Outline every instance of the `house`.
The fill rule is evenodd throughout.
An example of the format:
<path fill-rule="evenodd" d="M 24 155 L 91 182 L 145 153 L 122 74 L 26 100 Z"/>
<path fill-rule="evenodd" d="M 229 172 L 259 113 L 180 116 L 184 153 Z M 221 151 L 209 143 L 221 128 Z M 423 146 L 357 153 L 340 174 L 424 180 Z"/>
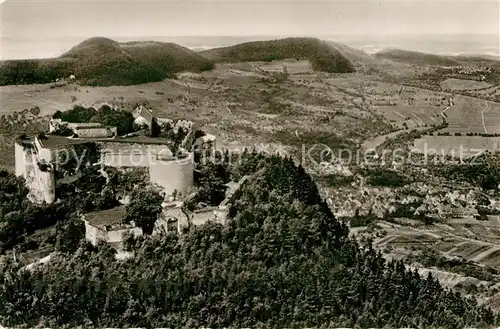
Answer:
<path fill-rule="evenodd" d="M 76 137 L 87 138 L 85 137 L 92 138 L 101 138 L 112 137 L 117 136 L 117 127 L 106 127 L 99 123 L 69 123 L 68 126 L 73 132 Z"/>
<path fill-rule="evenodd" d="M 68 129 L 73 133 L 75 137 L 88 138 L 101 138 L 112 137 L 117 136 L 117 127 L 106 127 L 99 123 L 71 123 L 63 121 L 60 119 L 51 119 L 49 122 L 49 132 L 53 133 L 64 127 Z"/>
<path fill-rule="evenodd" d="M 162 226 L 166 232 L 174 232 L 181 233 L 184 227 L 188 227 L 188 219 L 182 210 L 182 202 L 171 201 L 173 202 L 165 202 L 161 205 L 163 209 L 156 224 L 155 229 L 156 231 L 161 230 Z"/>
<path fill-rule="evenodd" d="M 142 105 L 140 105 L 133 111 L 134 123 L 138 126 L 147 126 L 150 130 L 151 128 L 153 123 L 154 117 L 151 110 L 147 108 Z"/>
<path fill-rule="evenodd" d="M 192 146 L 194 150 L 209 150 L 211 151 L 216 149 L 216 137 L 210 134 L 206 134 L 202 136 L 195 139 Z"/>
<path fill-rule="evenodd" d="M 85 238 L 94 245 L 98 245 L 99 241 L 103 241 L 118 249 L 122 249 L 123 245 L 123 235 L 126 233 L 130 233 L 136 236 L 144 234 L 141 228 L 135 226 L 134 222 L 128 223 L 124 222 L 126 211 L 125 206 L 122 205 L 111 209 L 88 213 L 83 216 L 83 220 L 85 225 Z"/>

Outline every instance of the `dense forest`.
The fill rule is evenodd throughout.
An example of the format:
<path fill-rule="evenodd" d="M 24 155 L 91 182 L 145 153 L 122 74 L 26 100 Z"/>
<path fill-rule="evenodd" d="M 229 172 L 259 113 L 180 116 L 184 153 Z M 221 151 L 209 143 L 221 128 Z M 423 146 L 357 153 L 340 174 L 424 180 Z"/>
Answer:
<path fill-rule="evenodd" d="M 199 53 L 201 55 L 215 62 L 237 62 L 260 61 L 270 61 L 290 58 L 299 59 L 305 59 L 310 61 L 314 70 L 333 73 L 349 73 L 355 71 L 353 64 L 345 57 L 332 45 L 318 39 L 310 38 L 286 38 L 282 39 L 269 41 L 259 41 L 244 43 L 228 47 L 211 49 Z"/>
<path fill-rule="evenodd" d="M 360 172 L 367 177 L 367 183 L 373 186 L 386 187 L 402 187 L 407 183 L 407 179 L 399 174 L 395 171 L 381 168 L 373 168 L 369 169 L 365 169 Z"/>
<path fill-rule="evenodd" d="M 46 83 L 53 82 L 57 79 L 68 79 L 71 75 L 75 75 L 77 82 L 83 85 L 98 85 L 102 86 L 119 85 L 129 85 L 160 81 L 180 71 L 193 71 L 197 72 L 212 69 L 213 63 L 186 48 L 172 43 L 148 42 L 139 42 L 121 43 L 105 38 L 91 38 L 74 47 L 66 53 L 57 58 L 34 60 L 16 60 L 0 61 L 0 85 Z"/>
<path fill-rule="evenodd" d="M 433 168 L 436 173 L 450 180 L 454 180 L 462 182 L 467 182 L 473 185 L 478 186 L 486 190 L 498 190 L 500 185 L 500 172 L 498 158 L 496 155 L 488 154 L 484 154 L 479 157 L 475 157 L 468 159 L 462 163 L 445 166 L 437 166 Z"/>
<path fill-rule="evenodd" d="M 126 260 L 115 260 L 113 249 L 106 245 L 92 246 L 82 240 L 71 249 L 61 248 L 46 265 L 25 269 L 10 257 L 5 257 L 0 266 L 3 274 L 0 278 L 0 324 L 8 326 L 22 325 L 105 327 L 315 327 L 434 327 L 461 328 L 466 326 L 483 327 L 495 324 L 496 318 L 492 312 L 458 293 L 443 289 L 432 276 L 423 278 L 400 262 L 388 261 L 370 247 L 362 247 L 349 236 L 347 227 L 335 218 L 326 204 L 320 197 L 316 185 L 302 167 L 298 167 L 289 159 L 246 153 L 236 165 L 222 164 L 221 174 L 235 177 L 253 173 L 251 181 L 243 187 L 241 197 L 230 207 L 230 222 L 226 226 L 210 222 L 181 235 L 171 233 L 127 239 L 127 247 L 134 250 L 134 256 Z M 2 206 L 2 221 L 19 205 L 4 195 L 23 197 L 26 191 L 21 183 L 4 173 L 0 191 Z M 61 231 L 74 233 L 67 239 L 74 242 L 76 229 Z"/>

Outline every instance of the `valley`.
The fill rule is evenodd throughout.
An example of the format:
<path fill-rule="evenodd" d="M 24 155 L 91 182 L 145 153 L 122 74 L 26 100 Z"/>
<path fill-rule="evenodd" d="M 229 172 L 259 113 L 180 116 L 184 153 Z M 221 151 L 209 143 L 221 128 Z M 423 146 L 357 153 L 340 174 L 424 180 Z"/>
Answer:
<path fill-rule="evenodd" d="M 302 163 L 315 179 L 321 193 L 336 216 L 346 223 L 361 244 L 369 242 L 388 259 L 403 260 L 409 268 L 417 269 L 420 274 L 432 273 L 444 286 L 478 298 L 481 303 L 500 311 L 500 207 L 499 176 L 492 177 L 493 185 L 481 186 L 475 172 L 461 175 L 455 164 L 461 163 L 469 169 L 469 160 L 480 155 L 487 157 L 498 151 L 500 128 L 500 108 L 496 70 L 483 81 L 476 81 L 476 71 L 465 79 L 441 74 L 444 66 L 463 66 L 459 59 L 400 52 L 371 56 L 347 47 L 338 46 L 327 55 L 349 59 L 348 71 L 319 70 L 316 54 L 291 58 L 288 51 L 273 53 L 272 58 L 232 57 L 234 49 L 208 50 L 197 55 L 216 62 L 211 70 L 181 71 L 169 78 L 133 85 L 94 86 L 75 81 L 0 86 L 0 130 L 5 141 L 0 148 L 0 166 L 12 171 L 13 164 L 11 139 L 23 130 L 38 129 L 56 111 L 70 109 L 77 105 L 98 107 L 107 104 L 122 110 L 130 110 L 145 104 L 156 116 L 194 121 L 204 131 L 217 137 L 217 147 L 235 152 L 254 149 L 267 153 L 278 152 Z M 405 159 L 415 156 L 418 163 L 382 159 L 377 156 L 366 159 L 368 149 L 378 153 L 401 151 Z M 420 164 L 429 154 L 433 160 L 442 155 L 445 162 Z M 478 60 L 498 70 L 499 62 Z M 37 106 L 39 114 L 29 114 Z M 500 162 L 495 162 L 495 170 L 500 170 Z M 347 158 L 347 163 L 333 162 Z M 444 173 L 440 168 L 452 168 Z M 132 44 L 120 47 L 139 47 Z"/>

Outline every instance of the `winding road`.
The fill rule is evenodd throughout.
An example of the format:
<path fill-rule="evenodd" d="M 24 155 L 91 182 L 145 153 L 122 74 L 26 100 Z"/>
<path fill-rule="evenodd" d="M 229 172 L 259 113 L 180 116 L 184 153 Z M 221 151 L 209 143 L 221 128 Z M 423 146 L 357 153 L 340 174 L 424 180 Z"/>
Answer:
<path fill-rule="evenodd" d="M 445 114 L 445 113 L 450 107 L 451 106 L 447 106 L 441 113 L 441 115 L 445 120 L 447 118 Z"/>

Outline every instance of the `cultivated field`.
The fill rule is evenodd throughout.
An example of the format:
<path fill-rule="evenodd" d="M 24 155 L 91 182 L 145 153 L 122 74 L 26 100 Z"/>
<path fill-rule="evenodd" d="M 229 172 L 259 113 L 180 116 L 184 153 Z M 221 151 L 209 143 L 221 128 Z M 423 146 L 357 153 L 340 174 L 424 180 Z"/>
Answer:
<path fill-rule="evenodd" d="M 278 61 L 266 62 L 249 62 L 257 71 L 261 70 L 266 72 L 283 73 L 285 67 L 288 74 L 294 74 L 313 73 L 311 63 L 307 60 L 276 60 Z"/>
<path fill-rule="evenodd" d="M 441 88 L 443 88 L 443 90 L 452 91 L 473 90 L 484 89 L 490 88 L 492 85 L 486 82 L 470 80 L 450 78 L 442 82 L 441 83 Z"/>
<path fill-rule="evenodd" d="M 466 96 L 459 95 L 453 98 L 453 104 L 446 113 L 448 125 L 448 128 L 442 130 L 452 133 L 481 133 L 496 134 L 500 133 L 500 103 L 488 101 Z"/>
<path fill-rule="evenodd" d="M 472 90 L 466 91 L 467 95 L 487 100 L 498 102 L 500 102 L 500 88 L 497 86 L 492 86 L 494 87 L 484 89 L 476 90 Z"/>
<path fill-rule="evenodd" d="M 1 102 L 0 113 L 7 114 L 40 106 L 40 116 L 49 115 L 58 110 L 65 110 L 75 105 L 98 106 L 103 103 L 115 105 L 120 108 L 132 110 L 137 104 L 146 103 L 156 115 L 176 119 L 183 118 L 197 122 L 201 127 L 217 136 L 219 145 L 233 149 L 263 144 L 280 148 L 284 145 L 298 148 L 303 144 L 327 143 L 334 147 L 353 146 L 364 139 L 387 133 L 392 129 L 389 123 L 368 108 L 362 97 L 352 97 L 351 91 L 361 90 L 362 86 L 369 83 L 369 77 L 350 75 L 344 89 L 336 88 L 323 80 L 341 80 L 340 75 L 310 72 L 308 61 L 287 61 L 226 64 L 218 65 L 212 70 L 200 74 L 180 73 L 177 79 L 132 86 L 104 87 L 90 87 L 71 84 L 59 86 L 49 84 L 0 87 Z M 283 65 L 287 66 L 289 77 L 283 81 L 281 76 Z M 0 165 L 10 167 L 14 164 L 11 158 L 0 161 Z M 10 147 L 1 151 L 9 154 L 13 152 Z"/>
<path fill-rule="evenodd" d="M 24 85 L 20 86 L 4 86 L 0 87 L 1 102 L 0 113 L 10 113 L 35 106 L 39 106 L 41 110 L 41 115 L 50 114 L 58 110 L 63 110 L 71 107 L 77 104 L 88 105 L 96 105 L 104 102 L 111 103 L 120 107 L 131 107 L 137 103 L 147 101 L 154 104 L 156 109 L 160 109 L 167 108 L 168 103 L 170 108 L 174 107 L 173 100 L 177 97 L 182 96 L 185 92 L 186 87 L 165 79 L 163 82 L 151 83 L 135 86 L 91 87 L 70 84 L 56 87 L 55 84 Z"/>
<path fill-rule="evenodd" d="M 179 73 L 177 79 L 132 86 L 108 87 L 89 87 L 70 84 L 58 87 L 53 84 L 0 87 L 1 104 L 0 113 L 10 113 L 39 106 L 42 116 L 80 104 L 97 106 L 102 103 L 109 103 L 125 109 L 133 109 L 138 103 L 147 103 L 156 115 L 177 119 L 184 118 L 197 122 L 204 129 L 218 136 L 218 145 L 233 148 L 249 147 L 259 143 L 297 147 L 302 144 L 331 143 L 336 145 L 358 145 L 367 140 L 374 140 L 375 145 L 398 134 L 384 135 L 413 128 L 421 129 L 441 124 L 445 116 L 450 126 L 444 131 L 454 132 L 500 133 L 500 104 L 460 95 L 454 97 L 448 93 L 401 85 L 382 80 L 376 71 L 371 73 L 335 74 L 312 72 L 308 61 L 282 60 L 280 61 L 218 64 L 213 70 L 201 73 Z M 461 144 L 466 149 L 495 149 L 495 139 L 440 137 L 427 136 L 423 139 L 415 142 L 415 147 L 421 150 L 426 142 L 428 147 L 447 151 L 458 150 Z M 288 78 L 282 75 L 284 65 L 288 72 Z M 451 97 L 454 105 L 449 107 Z"/>
<path fill-rule="evenodd" d="M 385 106 L 377 107 L 377 111 L 383 114 L 385 118 L 403 128 L 405 124 L 409 129 L 442 124 L 442 115 L 441 117 L 442 108 L 434 106 L 404 106 L 398 105 L 396 106 Z"/>
<path fill-rule="evenodd" d="M 447 220 L 446 224 L 424 225 L 414 221 L 411 227 L 387 222 L 380 222 L 376 225 L 375 234 L 382 231 L 382 235 L 374 240 L 374 247 L 383 250 L 386 258 L 404 260 L 408 260 L 417 253 L 432 252 L 443 259 L 464 261 L 468 262 L 468 272 L 464 267 L 451 269 L 432 266 L 428 268 L 417 262 L 407 266 L 415 269 L 422 275 L 426 275 L 430 272 L 435 277 L 446 287 L 461 290 L 467 293 L 474 291 L 474 295 L 481 302 L 495 308 L 500 307 L 500 301 L 497 295 L 488 293 L 488 289 L 498 288 L 499 274 L 493 274 L 500 270 L 500 226 L 497 219 L 493 218 L 487 221 L 481 221 L 470 219 Z M 363 229 L 357 228 L 357 234 L 362 233 Z M 489 269 L 482 269 L 487 265 Z"/>

